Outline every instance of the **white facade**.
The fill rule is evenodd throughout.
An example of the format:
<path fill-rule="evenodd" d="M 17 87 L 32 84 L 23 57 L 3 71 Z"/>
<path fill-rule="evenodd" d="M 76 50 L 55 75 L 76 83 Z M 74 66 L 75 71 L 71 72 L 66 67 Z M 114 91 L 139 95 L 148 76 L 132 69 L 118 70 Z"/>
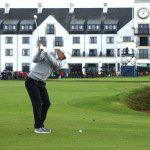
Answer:
<path fill-rule="evenodd" d="M 46 37 L 47 47 L 47 51 L 54 51 L 57 49 L 61 49 L 69 51 L 72 56 L 73 54 L 73 50 L 77 49 L 81 52 L 79 56 L 73 56 L 68 62 L 69 65 L 74 64 L 80 64 L 82 69 L 84 75 L 86 71 L 85 67 L 88 65 L 96 64 L 98 74 L 102 73 L 101 72 L 101 68 L 104 64 L 113 65 L 114 71 L 116 72 L 120 72 L 120 68 L 122 64 L 122 60 L 121 56 L 122 50 L 128 47 L 130 53 L 133 48 L 138 57 L 132 59 L 131 64 L 129 62 L 129 66 L 134 64 L 137 66 L 140 64 L 150 64 L 150 44 L 144 46 L 140 46 L 137 44 L 141 41 L 140 37 L 147 37 L 147 39 L 150 39 L 150 35 L 135 34 L 136 30 L 134 30 L 139 28 L 139 24 L 148 24 L 150 27 L 150 15 L 145 19 L 141 19 L 138 14 L 139 8 L 147 8 L 150 12 L 150 2 L 142 3 L 135 1 L 135 7 L 133 8 L 134 12 L 131 20 L 126 24 L 115 34 L 69 34 L 67 30 L 51 15 L 46 18 L 38 27 L 32 34 L 0 34 L 0 71 L 6 70 L 6 64 L 13 64 L 13 71 L 22 71 L 22 63 L 29 64 L 29 71 L 36 65 L 32 61 L 32 59 L 36 52 L 37 52 L 38 46 L 37 47 L 38 36 L 42 37 Z M 48 24 L 54 24 L 55 34 L 47 34 L 46 30 Z M 148 50 L 148 57 L 144 58 L 139 58 L 139 50 L 144 49 Z M 55 46 L 55 37 L 62 37 L 63 41 L 63 46 Z M 29 56 L 22 56 L 22 49 L 29 49 Z M 9 44 L 6 43 L 6 37 L 13 37 L 13 43 Z M 26 44 L 22 43 L 22 37 L 29 37 L 29 43 Z M 12 49 L 13 51 L 12 56 L 6 56 L 6 49 Z M 73 43 L 73 37 L 80 37 L 80 43 Z M 91 50 L 96 50 L 97 56 L 89 56 Z M 128 42 L 123 42 L 124 37 L 130 37 L 132 41 Z M 92 37 L 96 38 L 96 43 L 90 43 L 90 38 Z M 108 42 L 110 37 L 113 42 Z"/>
<path fill-rule="evenodd" d="M 148 0 L 141 1 L 137 0 L 135 1 L 134 12 L 134 27 L 135 29 L 139 29 L 139 26 L 145 25 L 144 29 L 147 30 L 144 32 L 146 33 L 138 31 L 141 33 L 135 35 L 136 42 L 137 48 L 137 49 L 136 66 L 140 66 L 145 65 L 149 66 L 150 64 L 150 33 L 149 35 L 150 31 L 150 18 L 149 14 L 150 10 L 150 1 Z M 146 15 L 145 18 L 141 18 L 140 16 L 140 12 L 139 11 L 143 8 L 148 11 L 147 17 Z M 142 52 L 144 50 L 148 51 L 148 58 L 142 57 L 144 58 L 140 58 L 139 56 L 140 51 Z M 146 44 L 142 44 L 142 40 L 143 39 L 144 41 L 143 42 L 146 42 Z"/>

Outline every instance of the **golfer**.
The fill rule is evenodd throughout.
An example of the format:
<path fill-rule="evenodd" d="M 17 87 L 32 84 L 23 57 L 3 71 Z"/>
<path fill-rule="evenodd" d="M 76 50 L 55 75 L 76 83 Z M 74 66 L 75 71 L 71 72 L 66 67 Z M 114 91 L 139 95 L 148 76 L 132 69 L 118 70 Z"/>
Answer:
<path fill-rule="evenodd" d="M 46 50 L 44 46 L 43 46 L 41 42 L 39 42 L 39 46 L 38 51 L 34 57 L 33 60 L 34 63 L 36 63 L 35 67 L 33 68 L 25 82 L 25 85 L 31 100 L 33 108 L 34 120 L 35 124 L 34 125 L 35 129 L 34 130 L 35 133 L 51 133 L 51 130 L 44 127 L 44 122 L 46 118 L 47 114 L 47 112 L 51 104 L 50 101 L 46 87 L 46 83 L 44 82 L 51 73 L 62 67 L 65 62 L 64 60 L 69 56 L 68 54 L 61 51 L 58 51 L 56 54 L 52 52 L 46 52 Z"/>

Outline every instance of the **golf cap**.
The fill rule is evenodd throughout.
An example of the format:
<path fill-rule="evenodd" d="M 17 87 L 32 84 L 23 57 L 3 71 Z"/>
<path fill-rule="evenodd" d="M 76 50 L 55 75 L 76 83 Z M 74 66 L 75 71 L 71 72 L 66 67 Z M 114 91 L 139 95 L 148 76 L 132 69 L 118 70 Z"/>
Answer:
<path fill-rule="evenodd" d="M 63 52 L 66 58 L 67 59 L 71 59 L 70 53 L 67 51 L 61 50 L 59 50 Z"/>

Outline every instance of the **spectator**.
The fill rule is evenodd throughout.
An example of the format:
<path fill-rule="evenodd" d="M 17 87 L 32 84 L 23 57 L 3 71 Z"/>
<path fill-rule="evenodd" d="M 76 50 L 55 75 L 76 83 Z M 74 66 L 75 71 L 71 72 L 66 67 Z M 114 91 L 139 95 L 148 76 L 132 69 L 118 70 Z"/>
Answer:
<path fill-rule="evenodd" d="M 61 78 L 64 78 L 64 72 L 61 72 Z"/>

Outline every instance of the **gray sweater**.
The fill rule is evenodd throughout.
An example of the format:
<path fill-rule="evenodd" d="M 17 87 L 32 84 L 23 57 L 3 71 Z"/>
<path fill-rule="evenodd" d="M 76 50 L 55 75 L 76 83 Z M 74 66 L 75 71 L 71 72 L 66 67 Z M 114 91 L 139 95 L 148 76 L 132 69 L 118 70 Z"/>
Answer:
<path fill-rule="evenodd" d="M 35 56 L 34 55 L 33 62 L 36 63 L 35 67 L 33 68 L 29 74 L 29 78 L 30 76 L 31 78 L 36 80 L 45 81 L 50 74 L 55 71 L 62 67 L 65 62 L 60 60 L 56 60 L 56 54 L 51 52 L 44 53 L 43 50 L 40 55 L 39 51 Z"/>

